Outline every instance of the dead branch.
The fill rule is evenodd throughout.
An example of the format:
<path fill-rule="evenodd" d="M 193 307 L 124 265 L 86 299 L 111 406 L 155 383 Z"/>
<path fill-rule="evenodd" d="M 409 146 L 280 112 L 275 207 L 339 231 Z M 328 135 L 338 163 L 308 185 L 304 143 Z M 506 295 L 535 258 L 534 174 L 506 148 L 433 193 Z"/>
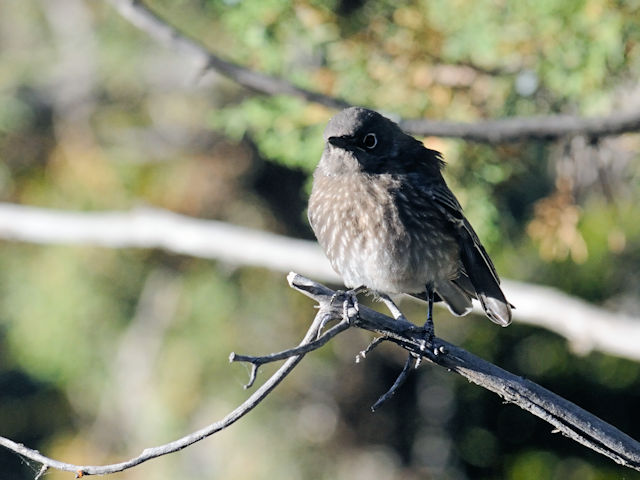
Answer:
<path fill-rule="evenodd" d="M 588 118 L 566 115 L 555 115 L 528 117 L 515 117 L 493 120 L 483 120 L 473 123 L 437 121 L 426 119 L 398 119 L 402 128 L 415 135 L 459 138 L 476 142 L 497 143 L 531 139 L 551 140 L 567 136 L 583 135 L 590 138 L 596 138 L 640 130 L 640 111 L 615 112 L 605 116 Z M 296 86 L 285 79 L 260 73 L 223 59 L 213 53 L 201 43 L 188 37 L 152 11 L 141 0 L 107 0 L 123 17 L 138 28 L 163 44 L 193 58 L 202 66 L 203 70 L 210 69 L 254 91 L 269 95 L 287 95 L 323 105 L 333 109 L 341 109 L 350 105 L 347 101 Z"/>
<path fill-rule="evenodd" d="M 506 401 L 517 405 L 554 426 L 555 430 L 624 466 L 640 471 L 640 443 L 609 424 L 572 403 L 535 383 L 506 371 L 466 351 L 439 338 L 434 339 L 435 348 L 422 351 L 423 331 L 412 324 L 406 324 L 361 306 L 359 312 L 359 317 L 354 323 L 357 327 L 378 333 L 416 355 L 421 355 L 430 362 L 461 375 L 470 381 L 497 394 Z M 294 273 L 290 273 L 288 279 L 291 286 L 317 302 L 322 306 L 331 300 L 335 292 L 322 285 Z"/>
<path fill-rule="evenodd" d="M 291 372 L 304 356 L 306 352 L 293 349 L 293 353 L 286 356 L 286 362 L 253 394 L 242 404 L 222 419 L 172 442 L 162 445 L 144 449 L 140 455 L 119 463 L 106 465 L 82 465 L 63 462 L 47 457 L 39 452 L 7 438 L 0 436 L 0 444 L 24 457 L 39 463 L 43 466 L 36 478 L 40 477 L 50 468 L 74 473 L 76 478 L 91 475 L 104 475 L 124 471 L 149 460 L 181 450 L 214 434 L 228 427 L 247 414 L 254 408 Z M 316 340 L 321 325 L 326 324 L 332 313 L 326 308 L 320 308 L 315 318 L 299 346 L 302 347 Z M 322 345 L 317 344 L 316 348 Z"/>
<path fill-rule="evenodd" d="M 203 70 L 211 69 L 245 87 L 254 91 L 270 95 L 286 95 L 300 98 L 304 100 L 321 104 L 336 109 L 341 109 L 350 105 L 346 101 L 298 87 L 283 79 L 254 71 L 243 66 L 223 59 L 219 56 L 214 54 L 204 45 L 190 38 L 158 16 L 141 1 L 137 0 L 107 0 L 122 16 L 138 28 L 165 45 L 191 57 L 200 64 Z"/>
<path fill-rule="evenodd" d="M 196 219 L 164 210 L 151 208 L 137 208 L 128 212 L 77 212 L 42 208 L 0 202 L 0 239 L 46 244 L 90 245 L 114 248 L 159 248 L 174 253 L 218 260 L 241 266 L 256 266 L 283 272 L 293 269 L 320 280 L 337 284 L 341 282 L 316 242 L 296 239 L 217 221 Z M 640 319 L 602 309 L 553 288 L 505 279 L 503 285 L 506 295 L 518 307 L 514 312 L 514 320 L 547 329 L 567 338 L 572 349 L 580 353 L 598 350 L 609 354 L 640 361 Z"/>
<path fill-rule="evenodd" d="M 632 112 L 618 112 L 600 117 L 582 117 L 566 115 L 558 115 L 523 117 L 514 117 L 499 119 L 484 120 L 476 123 L 456 122 L 443 122 L 424 119 L 415 119 L 401 120 L 400 125 L 405 131 L 418 135 L 448 137 L 453 137 L 471 141 L 497 144 L 529 139 L 552 140 L 567 136 L 584 136 L 588 138 L 597 138 L 629 132 L 637 132 L 640 128 L 640 114 L 637 110 Z"/>
<path fill-rule="evenodd" d="M 292 272 L 287 276 L 290 286 L 319 303 L 319 309 L 312 324 L 298 347 L 261 357 L 231 354 L 230 360 L 247 362 L 253 365 L 250 383 L 255 379 L 257 369 L 264 363 L 286 359 L 284 365 L 241 405 L 221 420 L 170 443 L 146 449 L 138 456 L 120 463 L 100 466 L 79 465 L 58 461 L 4 437 L 0 437 L 0 445 L 43 465 L 35 478 L 41 477 L 49 468 L 76 473 L 76 477 L 88 475 L 102 475 L 123 471 L 151 459 L 181 450 L 230 426 L 254 408 L 289 374 L 306 354 L 320 347 L 333 337 L 352 326 L 377 333 L 384 339 L 400 345 L 412 355 L 423 357 L 432 363 L 457 373 L 471 381 L 497 394 L 508 402 L 515 404 L 553 425 L 555 430 L 624 466 L 640 471 L 640 443 L 617 429 L 565 399 L 530 381 L 512 374 L 462 349 L 439 338 L 434 338 L 431 349 L 423 349 L 423 329 L 408 322 L 393 319 L 363 306 L 359 307 L 357 317 L 346 317 L 341 301 L 336 305 L 336 292 L 320 284 Z M 390 397 L 409 373 L 408 360 L 402 373 L 392 388 L 377 402 L 376 406 Z M 317 338 L 322 326 L 334 320 L 339 322 Z M 370 351 L 382 340 L 376 339 L 366 350 Z M 361 353 L 356 358 L 364 358 Z"/>

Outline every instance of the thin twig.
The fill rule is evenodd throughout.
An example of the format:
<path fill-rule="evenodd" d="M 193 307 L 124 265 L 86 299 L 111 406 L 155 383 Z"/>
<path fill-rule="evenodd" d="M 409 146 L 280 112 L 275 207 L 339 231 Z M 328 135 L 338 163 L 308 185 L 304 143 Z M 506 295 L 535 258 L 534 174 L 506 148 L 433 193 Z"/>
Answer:
<path fill-rule="evenodd" d="M 46 465 L 42 465 L 39 471 L 35 477 L 34 476 L 34 480 L 40 480 L 47 471 L 49 467 Z"/>
<path fill-rule="evenodd" d="M 359 363 L 366 358 L 367 355 L 384 341 L 389 340 L 384 336 L 380 336 L 374 338 L 364 350 L 362 350 L 356 355 L 355 362 Z"/>
<path fill-rule="evenodd" d="M 409 375 L 411 370 L 411 366 L 415 358 L 412 354 L 409 354 L 404 366 L 401 372 L 390 389 L 377 400 L 371 407 L 371 411 L 374 412 L 388 400 L 392 397 L 399 388 L 401 386 L 405 383 Z"/>
<path fill-rule="evenodd" d="M 75 473 L 77 477 L 92 475 L 103 475 L 122 471 L 133 467 L 149 460 L 178 451 L 204 439 L 228 427 L 248 413 L 254 408 L 291 372 L 304 356 L 304 354 L 292 356 L 253 394 L 242 404 L 221 420 L 172 442 L 162 445 L 145 449 L 140 455 L 120 463 L 97 466 L 71 464 L 46 457 L 36 450 L 28 448 L 21 444 L 0 436 L 0 445 L 47 467 Z M 329 309 L 320 309 L 300 344 L 303 345 L 313 341 L 317 335 L 318 328 L 327 315 L 334 315 Z"/>
<path fill-rule="evenodd" d="M 263 356 L 256 356 L 242 355 L 232 352 L 229 357 L 229 362 L 244 362 L 252 364 L 252 368 L 249 382 L 243 387 L 246 389 L 252 387 L 256 378 L 258 369 L 261 365 L 289 358 L 293 356 L 306 354 L 321 347 L 338 334 L 343 331 L 349 328 L 350 324 L 348 320 L 343 319 L 342 321 L 327 331 L 314 341 L 300 345 L 300 346 Z M 323 327 L 322 324 L 318 330 Z M 324 317 L 330 319 L 330 317 Z"/>

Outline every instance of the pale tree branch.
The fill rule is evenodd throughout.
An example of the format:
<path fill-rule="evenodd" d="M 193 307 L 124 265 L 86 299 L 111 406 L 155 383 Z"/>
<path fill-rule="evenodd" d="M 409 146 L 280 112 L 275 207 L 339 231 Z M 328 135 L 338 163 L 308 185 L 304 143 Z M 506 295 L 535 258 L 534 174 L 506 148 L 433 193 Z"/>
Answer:
<path fill-rule="evenodd" d="M 560 137 L 582 135 L 593 138 L 640 131 L 640 111 L 635 110 L 627 112 L 615 112 L 605 116 L 588 118 L 569 115 L 554 115 L 527 117 L 514 117 L 492 120 L 481 120 L 473 123 L 436 121 L 428 119 L 397 119 L 403 129 L 412 134 L 426 136 L 452 137 L 478 142 L 499 143 L 530 139 L 554 140 Z M 306 101 L 318 103 L 333 109 L 340 109 L 350 105 L 347 101 L 299 87 L 282 78 L 263 74 L 221 58 L 213 53 L 203 44 L 187 36 L 158 16 L 140 0 L 107 0 L 123 17 L 135 26 L 166 46 L 191 57 L 205 69 L 210 69 L 254 91 L 269 95 L 285 95 L 300 98 Z"/>
<path fill-rule="evenodd" d="M 318 349 L 331 338 L 352 326 L 376 333 L 386 339 L 399 345 L 412 354 L 460 375 L 472 382 L 499 395 L 507 402 L 515 404 L 552 425 L 554 430 L 626 467 L 640 471 L 640 444 L 629 436 L 569 401 L 530 381 L 510 373 L 468 352 L 437 337 L 433 339 L 432 348 L 423 349 L 423 329 L 402 320 L 396 320 L 363 306 L 359 307 L 357 317 L 345 317 L 341 302 L 336 304 L 337 292 L 309 279 L 292 272 L 287 276 L 290 286 L 319 303 L 319 309 L 312 324 L 298 347 L 262 357 L 243 356 L 232 354 L 231 360 L 249 362 L 255 367 L 250 376 L 255 377 L 255 370 L 264 363 L 286 359 L 282 367 L 241 405 L 223 419 L 206 427 L 167 444 L 145 449 L 140 455 L 124 462 L 102 466 L 76 465 L 51 459 L 34 450 L 0 436 L 0 445 L 43 465 L 36 477 L 40 477 L 49 468 L 72 472 L 77 476 L 109 474 L 125 470 L 157 457 L 175 452 L 212 435 L 231 425 L 258 405 L 295 367 L 306 353 Z M 317 338 L 321 327 L 334 319 L 339 323 Z M 409 374 L 408 360 L 399 380 Z M 380 343 L 377 339 L 366 350 Z"/>
<path fill-rule="evenodd" d="M 284 273 L 292 269 L 323 281 L 338 284 L 342 282 L 332 269 L 316 242 L 296 239 L 217 221 L 197 219 L 158 209 L 138 208 L 128 212 L 74 212 L 4 203 L 0 203 L 0 239 L 45 244 L 89 245 L 113 248 L 158 248 L 174 253 L 218 260 L 235 265 L 263 267 Z M 600 308 L 553 288 L 505 279 L 503 285 L 507 297 L 515 305 L 514 320 L 547 329 L 566 338 L 575 352 L 584 353 L 594 350 L 638 361 L 640 357 L 640 319 Z M 480 307 L 476 303 L 475 310 L 480 313 Z"/>

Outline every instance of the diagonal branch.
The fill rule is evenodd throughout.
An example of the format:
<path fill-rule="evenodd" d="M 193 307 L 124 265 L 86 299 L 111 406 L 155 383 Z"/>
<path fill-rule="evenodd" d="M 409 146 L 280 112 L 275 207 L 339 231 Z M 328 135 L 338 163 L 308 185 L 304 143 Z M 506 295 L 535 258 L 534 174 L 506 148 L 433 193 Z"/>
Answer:
<path fill-rule="evenodd" d="M 615 112 L 606 116 L 588 118 L 566 115 L 555 115 L 528 117 L 515 117 L 493 120 L 483 120 L 473 123 L 437 121 L 426 119 L 399 119 L 400 126 L 411 134 L 426 136 L 452 137 L 471 141 L 490 143 L 510 142 L 529 139 L 551 140 L 566 136 L 582 135 L 593 138 L 640 131 L 640 111 L 629 112 Z M 206 46 L 187 36 L 158 16 L 140 0 L 107 0 L 123 17 L 138 28 L 163 44 L 193 58 L 200 63 L 203 69 L 211 69 L 245 87 L 257 92 L 269 95 L 287 95 L 323 105 L 333 109 L 341 109 L 350 105 L 348 101 L 299 87 L 284 79 L 264 74 L 224 59 L 212 53 Z"/>
<path fill-rule="evenodd" d="M 0 436 L 0 445 L 34 461 L 41 463 L 43 467 L 37 475 L 41 476 L 49 468 L 76 473 L 76 478 L 88 475 L 102 475 L 119 472 L 129 469 L 149 460 L 181 450 L 214 434 L 228 427 L 247 414 L 261 402 L 295 367 L 302 359 L 306 352 L 301 353 L 297 352 L 288 357 L 287 361 L 254 393 L 242 404 L 222 419 L 172 442 L 159 446 L 147 448 L 139 455 L 126 461 L 114 464 L 96 466 L 90 465 L 78 465 L 60 461 L 44 456 L 38 451 L 4 437 Z M 316 339 L 320 326 L 326 323 L 331 312 L 326 309 L 320 309 L 313 322 L 300 344 L 302 346 L 312 342 Z"/>
<path fill-rule="evenodd" d="M 219 56 L 212 53 L 206 46 L 190 38 L 158 16 L 141 1 L 137 0 L 107 0 L 122 16 L 138 28 L 163 44 L 191 57 L 200 64 L 204 70 L 211 69 L 245 87 L 258 92 L 270 95 L 286 95 L 300 98 L 306 101 L 318 103 L 334 109 L 341 109 L 350 105 L 346 101 L 296 86 L 284 79 L 254 71 L 241 65 L 225 60 Z"/>
<path fill-rule="evenodd" d="M 458 347 L 438 338 L 433 341 L 439 346 L 434 350 L 421 350 L 423 331 L 410 324 L 396 320 L 362 306 L 360 306 L 359 319 L 354 323 L 357 327 L 383 334 L 388 339 L 400 345 L 411 353 L 422 355 L 431 362 L 461 375 L 470 381 L 497 394 L 508 402 L 513 403 L 551 424 L 559 432 L 624 466 L 640 471 L 640 443 L 630 437 L 616 428 L 572 403 L 535 383 L 506 371 Z M 288 280 L 292 287 L 323 305 L 331 301 L 334 292 L 326 287 L 294 273 L 289 273 Z"/>

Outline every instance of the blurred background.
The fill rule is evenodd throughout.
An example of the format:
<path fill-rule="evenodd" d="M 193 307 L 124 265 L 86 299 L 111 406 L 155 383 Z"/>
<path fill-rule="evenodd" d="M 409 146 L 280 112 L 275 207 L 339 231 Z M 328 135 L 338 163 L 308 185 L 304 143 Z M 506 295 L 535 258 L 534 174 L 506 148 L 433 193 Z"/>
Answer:
<path fill-rule="evenodd" d="M 311 241 L 305 210 L 310 175 L 322 151 L 322 129 L 335 110 L 284 95 L 272 96 L 253 92 L 209 70 L 180 50 L 162 45 L 119 15 L 111 2 L 79 0 L 0 1 L 0 198 L 2 202 L 82 212 L 127 211 L 145 205 Z M 227 362 L 228 353 L 263 354 L 295 345 L 315 314 L 312 302 L 287 287 L 283 272 L 149 249 L 37 244 L 3 239 L 0 244 L 0 434 L 58 459 L 79 464 L 113 463 L 137 455 L 143 448 L 164 443 L 218 420 L 247 398 L 248 368 Z M 320 92 L 404 118 L 462 121 L 561 113 L 592 117 L 640 109 L 640 2 L 604 0 L 482 1 L 268 0 L 148 0 L 144 3 L 164 20 L 225 59 Z M 223 478 L 252 479 L 640 479 L 640 475 L 552 432 L 551 426 L 484 390 L 438 368 L 424 364 L 383 408 L 373 415 L 369 408 L 392 383 L 406 358 L 397 347 L 385 344 L 357 365 L 353 359 L 372 337 L 352 330 L 311 355 L 252 413 L 224 432 L 180 452 L 144 464 L 118 475 L 123 479 Z M 640 319 L 640 134 L 485 144 L 429 136 L 424 144 L 445 153 L 446 177 L 504 278 L 550 286 L 618 314 Z M 570 339 L 521 322 L 501 330 L 482 317 L 451 318 L 444 309 L 436 310 L 437 334 L 504 368 L 528 378 L 573 401 L 637 439 L 640 435 L 640 364 L 636 358 L 572 346 Z M 0 448 L 0 477 L 8 479 L 34 478 L 40 466 Z M 424 305 L 405 300 L 401 307 L 415 323 L 423 322 Z M 45 478 L 70 478 L 70 474 L 50 471 Z M 259 382 L 276 368 L 262 368 Z"/>

